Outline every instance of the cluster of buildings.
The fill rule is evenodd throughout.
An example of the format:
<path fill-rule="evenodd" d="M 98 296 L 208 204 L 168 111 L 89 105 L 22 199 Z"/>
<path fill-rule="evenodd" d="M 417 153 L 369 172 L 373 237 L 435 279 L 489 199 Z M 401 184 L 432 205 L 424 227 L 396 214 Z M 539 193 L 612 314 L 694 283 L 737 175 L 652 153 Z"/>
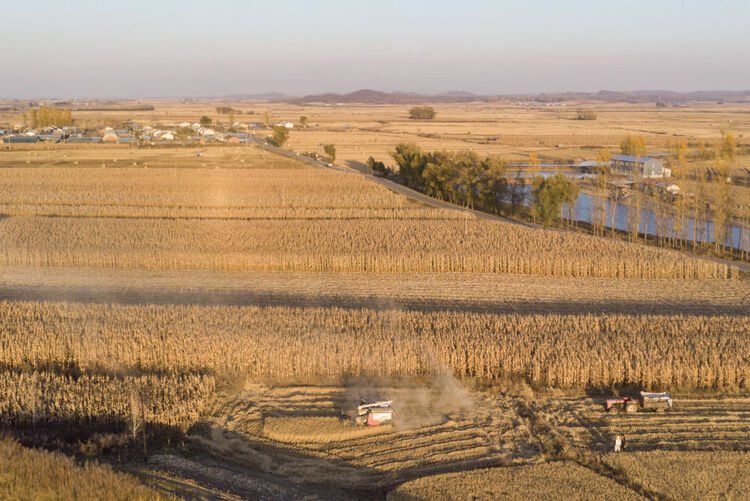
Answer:
<path fill-rule="evenodd" d="M 636 175 L 641 178 L 646 178 L 650 179 L 657 178 L 671 177 L 671 170 L 665 166 L 661 159 L 648 156 L 641 156 L 619 155 L 611 159 L 610 164 L 610 169 L 613 173 L 631 176 Z"/>
<path fill-rule="evenodd" d="M 123 124 L 124 128 L 105 127 L 95 130 L 81 129 L 75 126 L 67 127 L 49 127 L 13 132 L 0 128 L 0 137 L 2 142 L 12 144 L 45 142 L 60 143 L 149 144 L 168 144 L 178 140 L 191 143 L 224 142 L 232 144 L 244 143 L 250 141 L 249 129 L 263 128 L 262 124 L 249 124 L 236 123 L 226 129 L 235 132 L 221 131 L 195 123 L 186 122 L 178 124 L 170 124 L 166 127 L 149 125 L 141 126 L 133 121 Z"/>
<path fill-rule="evenodd" d="M 610 160 L 610 172 L 627 177 L 609 181 L 610 188 L 620 197 L 626 198 L 634 188 L 636 178 L 638 178 L 641 191 L 652 196 L 657 196 L 667 200 L 674 200 L 682 195 L 679 185 L 666 180 L 672 175 L 671 169 L 667 168 L 660 157 L 665 155 L 658 154 L 650 156 L 642 156 L 619 155 Z"/>

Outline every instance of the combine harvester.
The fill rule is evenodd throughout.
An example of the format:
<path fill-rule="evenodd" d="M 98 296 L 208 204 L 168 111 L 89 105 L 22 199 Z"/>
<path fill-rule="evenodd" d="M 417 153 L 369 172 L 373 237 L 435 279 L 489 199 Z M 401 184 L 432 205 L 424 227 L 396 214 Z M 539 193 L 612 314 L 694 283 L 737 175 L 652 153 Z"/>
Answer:
<path fill-rule="evenodd" d="M 632 413 L 647 411 L 661 412 L 672 409 L 673 401 L 669 393 L 665 392 L 659 393 L 651 393 L 640 391 L 640 398 L 636 400 L 630 397 L 613 398 L 606 400 L 605 407 L 606 411 L 611 414 L 616 414 L 621 412 Z"/>
<path fill-rule="evenodd" d="M 363 402 L 357 409 L 357 415 L 355 419 L 356 424 L 372 426 L 377 426 L 391 422 L 394 413 L 391 400 L 380 401 L 370 404 Z"/>

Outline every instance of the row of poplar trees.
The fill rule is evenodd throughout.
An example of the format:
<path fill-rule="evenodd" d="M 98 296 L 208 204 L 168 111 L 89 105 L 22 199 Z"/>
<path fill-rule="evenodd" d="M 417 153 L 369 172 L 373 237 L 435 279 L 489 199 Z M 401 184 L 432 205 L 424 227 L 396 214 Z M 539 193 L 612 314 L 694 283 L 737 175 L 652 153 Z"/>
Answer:
<path fill-rule="evenodd" d="M 30 109 L 31 125 L 32 128 L 51 126 L 63 127 L 73 125 L 73 120 L 71 111 L 68 109 L 62 109 L 46 107 L 40 107 Z"/>
<path fill-rule="evenodd" d="M 644 224 L 650 224 L 656 229 L 654 238 L 657 244 L 667 247 L 699 249 L 712 247 L 717 254 L 724 254 L 733 245 L 731 227 L 737 225 L 741 232 L 739 238 L 744 248 L 740 253 L 742 258 L 749 259 L 750 229 L 748 215 L 742 211 L 734 196 L 731 181 L 731 172 L 737 149 L 736 139 L 731 132 L 721 131 L 721 140 L 714 148 L 708 149 L 701 142 L 697 151 L 691 154 L 686 143 L 682 141 L 672 144 L 668 164 L 674 176 L 668 181 L 680 187 L 680 195 L 674 198 L 655 195 L 646 196 L 641 188 L 643 181 L 637 174 L 633 177 L 634 185 L 627 203 L 630 208 L 626 222 L 630 240 L 647 239 L 646 232 L 641 233 Z M 609 169 L 610 152 L 606 149 L 599 153 L 597 160 L 597 174 L 592 202 L 591 220 L 595 234 L 604 235 L 608 229 L 614 235 L 615 219 L 619 200 L 608 187 L 608 182 L 613 178 Z M 623 154 L 641 157 L 647 157 L 645 139 L 628 134 L 621 144 L 620 149 Z M 711 169 L 689 168 L 690 160 L 712 160 Z M 644 213 L 641 209 L 645 209 L 651 221 L 643 221 Z M 713 243 L 708 237 L 713 236 Z"/>

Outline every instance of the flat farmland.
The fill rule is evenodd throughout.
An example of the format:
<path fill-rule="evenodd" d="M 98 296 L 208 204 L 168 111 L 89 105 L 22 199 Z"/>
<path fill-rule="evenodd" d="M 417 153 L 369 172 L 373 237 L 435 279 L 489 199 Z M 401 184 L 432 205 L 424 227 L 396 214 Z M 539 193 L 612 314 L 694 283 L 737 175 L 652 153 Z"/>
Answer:
<path fill-rule="evenodd" d="M 268 104 L 270 116 L 295 122 L 304 115 L 317 127 L 295 130 L 290 134 L 289 145 L 296 151 L 315 151 L 322 153 L 320 143 L 337 144 L 337 156 L 344 165 L 359 166 L 371 155 L 387 164 L 393 163 L 390 154 L 396 144 L 405 142 L 416 143 L 426 150 L 440 150 L 457 151 L 470 149 L 481 155 L 496 155 L 510 161 L 526 161 L 529 152 L 533 152 L 550 161 L 595 160 L 597 150 L 606 146 L 615 151 L 626 134 L 642 135 L 649 147 L 655 151 L 664 151 L 675 141 L 714 143 L 718 141 L 720 128 L 734 131 L 743 144 L 750 133 L 747 104 L 690 106 L 666 109 L 658 109 L 651 105 L 570 102 L 563 106 L 521 106 L 503 103 L 434 104 L 437 116 L 434 120 L 408 120 L 408 105 L 358 105 L 298 107 L 291 105 Z M 597 113 L 597 121 L 575 120 L 578 109 L 591 109 Z M 747 157 L 739 160 L 743 168 L 748 168 Z"/>
<path fill-rule="evenodd" d="M 66 303 L 58 301 L 3 301 L 0 305 L 0 333 L 4 347 L 0 362 L 11 371 L 59 369 L 63 374 L 113 374 L 143 371 L 149 374 L 208 375 L 235 374 L 242 378 L 315 381 L 318 376 L 335 378 L 360 374 L 374 376 L 418 376 L 446 370 L 460 377 L 493 381 L 522 380 L 535 387 L 579 391 L 600 388 L 605 390 L 625 384 L 657 389 L 663 385 L 686 392 L 699 391 L 745 392 L 750 366 L 747 361 L 748 321 L 747 315 L 581 313 L 577 314 L 525 313 L 490 313 L 444 309 L 433 311 L 378 310 L 367 308 L 209 305 L 167 304 Z"/>
<path fill-rule="evenodd" d="M 553 492 L 556 499 L 568 499 L 573 500 L 601 498 L 603 493 L 616 499 L 631 500 L 648 499 L 635 492 L 574 463 L 566 462 L 556 462 L 536 465 L 487 469 L 478 469 L 466 472 L 442 474 L 410 481 L 389 492 L 387 501 L 408 501 L 425 499 L 446 501 L 470 498 L 479 499 L 506 499 L 511 500 L 548 499 Z"/>
<path fill-rule="evenodd" d="M 474 480 L 479 475 L 532 488 L 542 476 L 585 496 L 602 488 L 637 497 L 662 487 L 630 482 L 627 463 L 601 470 L 614 432 L 628 435 L 628 452 L 745 450 L 749 336 L 750 282 L 727 265 L 655 248 L 476 217 L 467 212 L 427 207 L 356 174 L 320 169 L 252 147 L 162 148 L 63 147 L 56 149 L 38 147 L 3 151 L 0 183 L 0 426 L 25 442 L 80 451 L 118 461 L 122 442 L 139 463 L 132 431 L 140 414 L 149 429 L 149 476 L 166 470 L 238 496 L 304 498 L 383 498 L 394 488 L 413 496 L 412 481 L 434 490 L 446 473 L 478 485 L 477 495 L 502 492 Z M 593 394 L 637 388 L 672 390 L 679 405 L 673 415 L 609 419 Z M 397 418 L 393 425 L 375 429 L 354 427 L 347 418 L 361 398 L 393 398 Z"/>
<path fill-rule="evenodd" d="M 354 378 L 336 386 L 271 386 L 251 384 L 231 393 L 217 392 L 215 402 L 206 413 L 205 432 L 195 440 L 214 452 L 231 458 L 247 468 L 257 468 L 301 482 L 338 485 L 347 488 L 366 487 L 373 490 L 407 479 L 440 472 L 475 468 L 479 466 L 521 464 L 536 460 L 538 452 L 515 412 L 511 400 L 497 400 L 465 389 L 448 375 L 423 381 L 404 379 L 394 385 L 374 385 L 366 380 Z M 396 411 L 400 416 L 395 425 L 369 429 L 356 426 L 341 413 L 353 411 L 352 403 L 362 395 L 371 398 L 386 394 L 399 402 Z"/>
<path fill-rule="evenodd" d="M 203 157 L 189 158 L 164 149 L 165 162 L 174 162 L 184 168 L 74 167 L 14 167 L 3 171 L 0 205 L 0 263 L 6 266 L 57 266 L 99 268 L 267 271 L 399 272 L 480 272 L 582 277 L 645 278 L 733 278 L 737 271 L 726 265 L 633 244 L 561 232 L 525 227 L 500 220 L 479 219 L 457 211 L 426 208 L 369 181 L 359 175 L 314 169 L 290 159 L 279 160 L 291 168 L 278 167 L 279 157 L 253 148 L 242 148 L 216 154 L 222 168 L 190 167 Z M 261 163 L 259 168 L 243 169 L 244 161 Z M 275 158 L 272 168 L 263 168 L 266 156 Z"/>
<path fill-rule="evenodd" d="M 579 447 L 603 451 L 611 450 L 616 435 L 626 436 L 626 452 L 691 450 L 698 451 L 746 451 L 750 433 L 747 423 L 750 412 L 750 399 L 726 397 L 721 399 L 681 397 L 671 412 L 610 415 L 604 412 L 602 402 L 582 399 L 555 400 L 539 408 L 543 412 L 547 412 L 551 421 Z"/>
<path fill-rule="evenodd" d="M 433 121 L 408 120 L 409 105 L 374 105 L 354 104 L 331 106 L 316 106 L 256 101 L 211 101 L 199 103 L 184 103 L 166 100 L 155 100 L 148 103 L 154 106 L 154 111 L 75 112 L 76 119 L 82 124 L 100 124 L 104 116 L 113 123 L 129 120 L 146 123 L 176 124 L 195 121 L 205 114 L 217 121 L 227 123 L 228 117 L 215 113 L 216 106 L 230 106 L 239 111 L 234 120 L 246 123 L 264 123 L 267 112 L 269 122 L 288 121 L 298 124 L 301 116 L 306 116 L 310 125 L 307 129 L 297 126 L 290 135 L 289 146 L 296 151 L 314 151 L 322 154 L 321 143 L 334 143 L 337 147 L 337 157 L 342 164 L 360 168 L 370 155 L 389 164 L 393 163 L 390 153 L 397 143 L 413 142 L 428 150 L 472 150 L 482 155 L 497 155 L 509 161 L 525 161 L 530 151 L 549 161 L 594 160 L 598 149 L 606 146 L 615 151 L 626 134 L 642 135 L 652 151 L 664 151 L 675 141 L 716 143 L 720 137 L 720 129 L 733 131 L 741 144 L 746 144 L 750 133 L 749 105 L 745 103 L 718 104 L 712 103 L 687 105 L 670 108 L 657 108 L 651 103 L 645 104 L 569 101 L 560 106 L 520 105 L 506 101 L 442 104 L 432 104 L 438 114 Z M 0 112 L 0 120 L 22 123 L 20 112 Z M 597 120 L 575 120 L 579 109 L 594 110 Z M 744 154 L 737 159 L 739 169 L 750 169 L 749 157 Z"/>
<path fill-rule="evenodd" d="M 597 314 L 601 313 L 695 315 L 745 314 L 750 308 L 750 284 L 744 280 L 657 280 L 526 276 L 471 273 L 376 273 L 169 271 L 158 271 L 24 267 L 4 267 L 0 272 L 0 292 L 6 299 L 80 302 L 91 303 L 217 305 L 363 308 L 375 310 L 432 311 L 446 310 L 495 313 L 558 314 Z"/>

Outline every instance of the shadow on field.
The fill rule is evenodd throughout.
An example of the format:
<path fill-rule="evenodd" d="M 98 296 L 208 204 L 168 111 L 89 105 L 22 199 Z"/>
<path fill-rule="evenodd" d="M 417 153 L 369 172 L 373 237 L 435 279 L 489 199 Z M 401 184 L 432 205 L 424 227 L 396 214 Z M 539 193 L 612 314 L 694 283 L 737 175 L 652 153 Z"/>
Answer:
<path fill-rule="evenodd" d="M 370 169 L 365 163 L 358 161 L 348 160 L 344 163 L 346 163 L 347 167 L 354 169 L 364 174 L 371 174 Z"/>
<path fill-rule="evenodd" d="M 376 295 L 313 294 L 257 290 L 143 287 L 136 288 L 102 285 L 77 285 L 67 286 L 45 285 L 0 285 L 0 299 L 19 301 L 58 301 L 109 304 L 209 305 L 282 307 L 329 308 L 418 311 L 426 312 L 455 311 L 507 314 L 658 314 L 699 313 L 706 316 L 725 315 L 747 315 L 747 306 L 743 304 L 718 304 L 708 301 L 671 301 L 667 304 L 644 300 L 601 300 L 586 303 L 573 299 L 569 301 L 534 301 L 481 299 L 395 298 Z"/>
<path fill-rule="evenodd" d="M 244 496 L 252 493 L 235 488 L 249 478 L 271 483 L 286 491 L 279 499 L 298 499 L 290 493 L 299 493 L 307 495 L 309 499 L 330 499 L 385 500 L 388 492 L 406 482 L 427 476 L 473 470 L 480 468 L 505 467 L 514 465 L 511 460 L 494 457 L 479 457 L 462 460 L 454 460 L 449 456 L 426 459 L 422 464 L 391 470 L 380 470 L 352 462 L 336 455 L 339 448 L 349 448 L 354 451 L 359 447 L 384 447 L 384 460 L 392 459 L 396 463 L 400 462 L 392 443 L 386 440 L 381 443 L 379 438 L 372 437 L 361 442 L 357 439 L 345 440 L 331 445 L 331 453 L 307 451 L 302 447 L 273 440 L 261 439 L 231 430 L 224 428 L 211 431 L 205 430 L 203 440 L 197 439 L 193 441 L 194 449 L 188 457 L 194 465 L 185 465 L 185 460 L 177 458 L 166 464 L 159 464 L 157 457 L 155 466 L 164 467 L 185 477 L 211 484 L 216 488 Z M 308 416 L 302 413 L 283 412 L 276 414 L 300 417 Z M 220 468 L 221 472 L 216 472 L 210 477 L 210 467 Z M 195 465 L 196 463 L 209 467 L 209 472 Z M 369 440 L 375 440 L 379 445 L 373 446 Z"/>

